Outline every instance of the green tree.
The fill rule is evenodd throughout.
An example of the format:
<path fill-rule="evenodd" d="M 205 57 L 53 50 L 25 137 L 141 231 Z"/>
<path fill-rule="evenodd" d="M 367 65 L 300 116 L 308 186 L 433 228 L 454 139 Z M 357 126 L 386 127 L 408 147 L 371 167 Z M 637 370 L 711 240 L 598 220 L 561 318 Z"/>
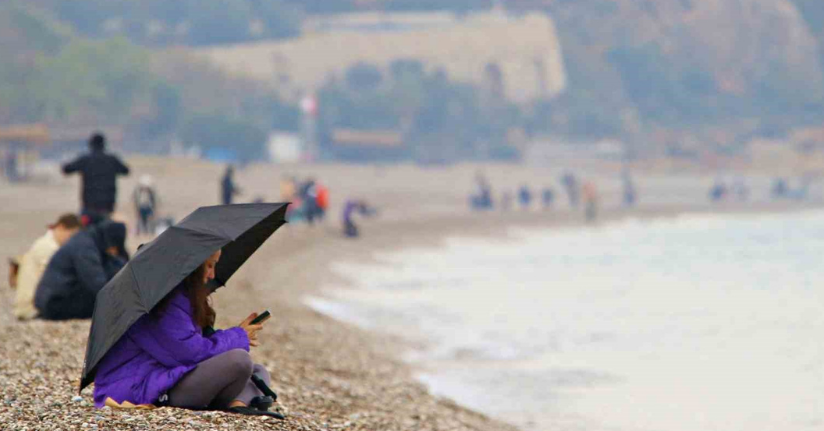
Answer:
<path fill-rule="evenodd" d="M 55 56 L 41 55 L 37 63 L 37 67 L 28 89 L 34 102 L 45 118 L 56 120 L 69 120 L 72 116 L 89 111 L 101 114 L 110 121 L 122 121 L 127 117 L 137 98 L 145 93 L 150 83 L 148 64 L 150 59 L 148 53 L 121 38 L 99 42 L 78 40 L 73 40 Z"/>

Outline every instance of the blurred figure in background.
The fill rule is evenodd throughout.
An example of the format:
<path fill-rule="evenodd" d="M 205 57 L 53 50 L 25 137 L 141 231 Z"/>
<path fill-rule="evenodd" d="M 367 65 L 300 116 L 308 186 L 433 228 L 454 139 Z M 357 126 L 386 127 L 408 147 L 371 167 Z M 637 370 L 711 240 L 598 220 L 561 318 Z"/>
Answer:
<path fill-rule="evenodd" d="M 137 220 L 136 235 L 147 234 L 151 234 L 153 230 L 151 227 L 153 219 L 156 213 L 156 206 L 157 204 L 156 193 L 153 186 L 152 178 L 148 175 L 142 175 L 139 180 L 138 184 L 135 189 L 133 195 L 134 204 L 137 212 Z"/>
<path fill-rule="evenodd" d="M 365 201 L 356 199 L 346 201 L 343 211 L 343 219 L 344 235 L 349 238 L 357 238 L 360 234 L 358 227 L 354 222 L 354 215 L 358 214 L 369 217 L 375 215 L 377 211 L 368 205 Z"/>
<path fill-rule="evenodd" d="M 550 187 L 545 187 L 542 192 L 542 201 L 544 210 L 549 210 L 553 204 L 554 198 L 554 190 Z"/>
<path fill-rule="evenodd" d="M 3 171 L 8 182 L 12 183 L 17 182 L 20 178 L 18 167 L 18 157 L 17 152 L 12 149 L 7 149 L 5 153 L 5 162 L 4 166 Z"/>
<path fill-rule="evenodd" d="M 240 195 L 241 193 L 240 189 L 235 185 L 234 178 L 234 169 L 230 164 L 226 169 L 221 181 L 221 201 L 223 205 L 227 205 L 232 204 L 235 195 Z"/>
<path fill-rule="evenodd" d="M 92 317 L 96 295 L 115 274 L 125 265 L 128 255 L 125 250 L 125 242 L 127 230 L 125 224 L 111 221 L 105 221 L 76 234 L 56 252 L 49 262 L 36 290 L 35 303 L 40 318 L 51 320 L 86 319 Z"/>
<path fill-rule="evenodd" d="M 625 168 L 622 173 L 623 193 L 623 203 L 625 207 L 631 207 L 635 206 L 637 199 L 637 192 L 629 170 Z"/>
<path fill-rule="evenodd" d="M 532 194 L 530 190 L 526 184 L 523 184 L 519 190 L 518 195 L 519 202 L 523 210 L 529 210 L 532 200 Z"/>
<path fill-rule="evenodd" d="M 298 192 L 302 203 L 302 210 L 303 216 L 309 225 L 313 225 L 318 216 L 318 208 L 317 201 L 318 195 L 317 182 L 312 178 L 308 178 L 301 186 Z"/>
<path fill-rule="evenodd" d="M 317 182 L 316 185 L 317 196 L 316 199 L 316 215 L 319 222 L 322 222 L 324 218 L 329 205 L 329 189 L 323 183 Z"/>
<path fill-rule="evenodd" d="M 43 236 L 36 240 L 20 260 L 14 311 L 14 315 L 21 320 L 28 320 L 37 316 L 37 310 L 34 304 L 35 293 L 39 282 L 52 256 L 78 232 L 82 226 L 80 218 L 73 214 L 63 214 L 54 224 L 50 225 L 48 230 Z"/>
<path fill-rule="evenodd" d="M 779 177 L 774 179 L 771 192 L 773 198 L 777 199 L 781 199 L 787 197 L 789 193 L 789 188 L 787 180 L 784 178 Z"/>
<path fill-rule="evenodd" d="M 587 222 L 593 222 L 597 219 L 598 203 L 598 194 L 597 189 L 594 183 L 588 180 L 583 186 L 582 190 L 583 200 L 585 207 L 585 217 Z"/>
<path fill-rule="evenodd" d="M 296 191 L 296 180 L 292 177 L 284 177 L 280 180 L 280 194 L 282 202 L 292 202 L 295 197 Z"/>
<path fill-rule="evenodd" d="M 478 172 L 476 176 L 476 192 L 470 196 L 470 207 L 475 210 L 483 210 L 492 209 L 493 205 L 492 200 L 492 193 L 490 185 L 483 173 Z"/>
<path fill-rule="evenodd" d="M 105 152 L 106 142 L 105 138 L 101 133 L 96 133 L 89 139 L 89 146 L 90 152 L 66 164 L 61 169 L 66 176 L 77 172 L 82 176 L 82 213 L 85 224 L 93 224 L 109 218 L 116 205 L 117 192 L 116 177 L 129 174 L 129 168 L 116 156 Z"/>
<path fill-rule="evenodd" d="M 709 196 L 712 203 L 721 201 L 727 197 L 728 191 L 727 186 L 721 178 L 717 178 L 710 190 Z"/>
<path fill-rule="evenodd" d="M 561 177 L 561 182 L 564 187 L 569 200 L 570 208 L 577 208 L 579 201 L 579 188 L 578 181 L 574 174 L 568 171 Z"/>

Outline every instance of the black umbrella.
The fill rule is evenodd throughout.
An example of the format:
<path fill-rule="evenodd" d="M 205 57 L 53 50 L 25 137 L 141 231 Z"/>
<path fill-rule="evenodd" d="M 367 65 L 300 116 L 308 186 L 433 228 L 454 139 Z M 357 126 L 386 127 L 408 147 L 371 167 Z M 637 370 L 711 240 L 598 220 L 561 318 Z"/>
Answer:
<path fill-rule="evenodd" d="M 216 266 L 212 289 L 223 286 L 236 271 L 277 229 L 285 223 L 286 203 L 269 204 L 262 203 L 201 207 L 176 225 L 169 228 L 151 242 L 140 248 L 129 262 L 97 295 L 81 380 L 80 391 L 94 380 L 97 365 L 108 351 L 140 317 L 147 314 L 183 280 L 217 250 L 222 249 L 222 255 Z"/>

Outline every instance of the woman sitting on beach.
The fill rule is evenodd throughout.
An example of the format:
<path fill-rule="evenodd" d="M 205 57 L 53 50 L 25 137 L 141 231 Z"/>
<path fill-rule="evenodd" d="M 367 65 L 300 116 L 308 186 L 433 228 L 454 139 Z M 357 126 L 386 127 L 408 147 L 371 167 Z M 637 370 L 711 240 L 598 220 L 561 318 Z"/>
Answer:
<path fill-rule="evenodd" d="M 204 329 L 210 329 L 215 320 L 215 312 L 209 304 L 210 291 L 206 284 L 213 278 L 220 255 L 219 250 L 194 271 L 151 312 L 138 320 L 103 358 L 99 365 L 95 380 L 94 398 L 96 406 L 132 404 L 222 410 L 251 415 L 277 415 L 267 410 L 274 400 L 265 396 L 251 380 L 254 374 L 269 386 L 269 373 L 261 366 L 253 363 L 248 352 L 251 346 L 258 346 L 257 333 L 263 326 L 250 324 L 257 315 L 252 314 L 238 326 L 204 335 Z"/>

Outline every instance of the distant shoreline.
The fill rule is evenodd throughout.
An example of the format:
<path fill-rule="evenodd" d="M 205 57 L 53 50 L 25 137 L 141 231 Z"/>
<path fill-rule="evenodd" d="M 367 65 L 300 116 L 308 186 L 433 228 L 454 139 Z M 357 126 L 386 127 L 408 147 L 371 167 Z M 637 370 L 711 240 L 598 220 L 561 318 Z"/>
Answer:
<path fill-rule="evenodd" d="M 670 220 L 685 216 L 713 215 L 750 217 L 771 214 L 795 213 L 822 209 L 824 206 L 783 202 L 755 205 L 686 206 L 675 208 L 668 208 L 608 211 L 595 225 L 588 225 L 583 219 L 583 215 L 567 211 L 526 212 L 511 211 L 435 217 L 427 221 L 380 221 L 363 223 L 363 237 L 353 241 L 355 250 L 350 249 L 336 257 L 330 255 L 330 263 L 345 263 L 364 264 L 375 263 L 374 254 L 398 252 L 412 248 L 439 248 L 450 238 L 482 238 L 505 241 L 509 238 L 509 229 L 577 229 L 605 227 L 629 220 L 640 220 L 646 222 Z M 344 316 L 335 316 L 334 308 L 325 310 L 312 301 L 319 300 L 334 307 L 336 300 L 325 292 L 337 289 L 359 289 L 352 281 L 343 278 L 326 264 L 325 274 L 301 295 L 303 306 L 336 321 Z M 408 340 L 398 340 L 401 350 L 396 350 L 395 359 L 401 361 L 405 349 L 416 349 Z M 413 376 L 418 374 L 415 364 L 405 363 Z M 342 318 L 341 323 L 357 325 L 357 319 Z M 392 336 L 378 332 L 378 336 Z"/>

